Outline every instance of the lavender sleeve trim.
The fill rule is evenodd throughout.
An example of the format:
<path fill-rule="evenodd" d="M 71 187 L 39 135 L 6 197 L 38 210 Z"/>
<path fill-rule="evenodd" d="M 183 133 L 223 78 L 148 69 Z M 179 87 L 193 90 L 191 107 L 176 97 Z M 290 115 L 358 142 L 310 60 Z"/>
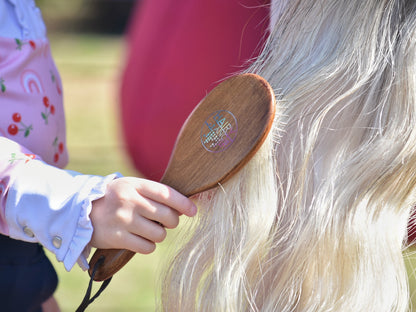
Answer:
<path fill-rule="evenodd" d="M 91 211 L 93 201 L 104 196 L 108 183 L 122 175 L 117 173 L 106 176 L 84 175 L 73 171 L 60 169 L 46 164 L 40 160 L 33 159 L 27 162 L 21 161 L 14 167 L 13 172 L 14 177 L 9 185 L 6 196 L 5 217 L 9 230 L 10 237 L 19 240 L 41 244 L 56 255 L 57 260 L 63 262 L 66 269 L 70 270 L 77 261 L 84 269 L 88 268 L 87 259 L 89 251 L 89 244 L 93 230 L 89 216 Z"/>
<path fill-rule="evenodd" d="M 89 215 L 91 211 L 93 201 L 103 197 L 105 194 L 107 185 L 113 180 L 121 176 L 120 174 L 116 173 L 107 176 L 97 182 L 90 191 L 86 198 L 82 200 L 80 214 L 77 227 L 67 252 L 63 259 L 63 263 L 67 271 L 70 271 L 76 262 L 83 270 L 87 270 L 89 267 L 87 259 L 90 253 L 91 248 L 89 244 L 93 231 L 93 229 Z M 79 196 L 83 196 L 82 192 Z"/>

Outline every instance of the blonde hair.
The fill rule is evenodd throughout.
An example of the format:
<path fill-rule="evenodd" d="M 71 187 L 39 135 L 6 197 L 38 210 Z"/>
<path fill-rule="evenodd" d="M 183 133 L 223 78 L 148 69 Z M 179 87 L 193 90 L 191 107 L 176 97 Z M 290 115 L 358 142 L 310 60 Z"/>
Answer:
<path fill-rule="evenodd" d="M 416 1 L 380 0 L 293 0 L 280 7 L 263 52 L 248 70 L 264 77 L 277 92 L 278 113 L 272 132 L 258 153 L 241 172 L 228 182 L 199 198 L 199 217 L 184 230 L 177 243 L 182 242 L 162 278 L 161 311 L 350 311 L 406 311 L 409 307 L 407 277 L 402 255 L 410 209 L 415 202 L 416 164 Z"/>

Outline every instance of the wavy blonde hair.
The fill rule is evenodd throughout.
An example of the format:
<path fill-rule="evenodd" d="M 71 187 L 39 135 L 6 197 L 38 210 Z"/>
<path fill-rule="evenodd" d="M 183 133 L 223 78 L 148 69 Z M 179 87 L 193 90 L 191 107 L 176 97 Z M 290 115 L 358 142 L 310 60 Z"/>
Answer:
<path fill-rule="evenodd" d="M 263 51 L 248 71 L 259 74 L 269 81 L 277 95 L 278 114 L 271 134 L 258 153 L 241 172 L 228 182 L 200 198 L 199 218 L 188 226 L 176 242 L 180 244 L 162 278 L 162 296 L 160 310 L 167 311 L 241 312 L 246 311 L 405 311 L 409 309 L 408 282 L 402 254 L 409 215 L 416 196 L 416 1 L 392 0 L 293 0 L 272 7 L 280 12 L 273 12 L 275 22 Z"/>

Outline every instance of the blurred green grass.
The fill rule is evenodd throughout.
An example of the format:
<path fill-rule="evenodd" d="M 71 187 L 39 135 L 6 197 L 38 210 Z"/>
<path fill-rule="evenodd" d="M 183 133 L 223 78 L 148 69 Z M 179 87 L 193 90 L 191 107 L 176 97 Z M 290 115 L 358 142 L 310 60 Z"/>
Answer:
<path fill-rule="evenodd" d="M 124 55 L 124 44 L 123 37 L 66 34 L 52 35 L 50 37 L 52 51 L 63 82 L 64 100 L 66 113 L 67 131 L 67 140 L 70 156 L 69 169 L 88 174 L 105 175 L 117 171 L 126 176 L 139 176 L 129 161 L 121 139 L 119 120 L 118 95 Z M 157 279 L 157 267 L 163 255 L 163 246 L 158 248 L 156 252 L 150 255 L 137 255 L 115 276 L 106 290 L 87 310 L 91 312 L 98 311 L 155 311 L 155 279 Z M 83 271 L 76 265 L 70 272 L 66 272 L 62 264 L 56 261 L 54 255 L 49 253 L 49 257 L 57 270 L 60 282 L 56 293 L 56 297 L 63 312 L 74 311 L 81 302 L 87 288 L 89 279 L 88 273 Z M 94 289 L 98 289 L 99 283 L 94 283 Z"/>

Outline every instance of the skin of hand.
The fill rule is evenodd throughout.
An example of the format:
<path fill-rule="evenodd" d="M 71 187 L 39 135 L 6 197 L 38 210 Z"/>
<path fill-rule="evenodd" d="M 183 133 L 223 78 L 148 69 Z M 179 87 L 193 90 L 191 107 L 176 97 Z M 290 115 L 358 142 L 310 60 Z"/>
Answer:
<path fill-rule="evenodd" d="M 197 208 L 192 201 L 175 190 L 163 184 L 149 180 L 131 177 L 123 177 L 112 181 L 107 187 L 105 196 L 93 202 L 90 216 L 94 230 L 90 244 L 94 247 L 104 249 L 112 248 L 119 249 L 127 249 L 138 253 L 147 254 L 152 253 L 156 247 L 156 243 L 162 242 L 166 236 L 166 228 L 171 229 L 176 228 L 179 223 L 179 217 L 183 214 L 190 217 L 196 216 Z"/>

